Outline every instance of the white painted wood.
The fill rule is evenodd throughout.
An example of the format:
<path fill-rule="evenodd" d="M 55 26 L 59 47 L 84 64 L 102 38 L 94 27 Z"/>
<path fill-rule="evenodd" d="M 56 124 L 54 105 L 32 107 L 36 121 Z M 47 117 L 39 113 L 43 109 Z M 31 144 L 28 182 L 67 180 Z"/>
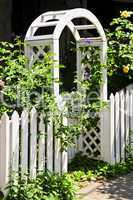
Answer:
<path fill-rule="evenodd" d="M 102 72 L 102 76 L 103 84 L 101 86 L 101 93 L 100 91 L 101 99 L 103 99 L 105 101 L 107 101 L 107 69 L 104 68 Z M 101 63 L 105 65 L 107 60 L 107 42 L 105 42 L 107 41 L 103 42 L 100 49 L 101 49 L 100 54 Z"/>
<path fill-rule="evenodd" d="M 53 170 L 53 124 L 51 120 L 50 121 L 47 126 L 47 169 L 52 172 Z"/>
<path fill-rule="evenodd" d="M 47 27 L 56 26 L 59 21 L 53 21 L 49 22 L 43 22 L 45 23 L 41 22 L 36 25 L 35 24 L 33 28 L 36 27 L 38 28 L 43 27 Z M 31 26 L 31 28 L 32 28 L 32 27 Z"/>
<path fill-rule="evenodd" d="M 110 150 L 110 162 L 111 164 L 115 164 L 115 145 L 114 147 L 115 142 L 114 127 L 115 129 L 114 124 L 114 119 L 115 121 L 114 114 L 114 96 L 112 93 L 110 96 L 110 138 L 109 136 L 110 142 L 109 148 Z"/>
<path fill-rule="evenodd" d="M 31 36 L 27 38 L 25 38 L 29 41 L 31 41 L 42 40 L 43 43 L 44 40 L 48 40 L 53 39 L 53 35 L 51 34 L 49 35 L 43 35 L 35 36 Z"/>
<path fill-rule="evenodd" d="M 130 149 L 133 149 L 133 91 L 131 88 L 129 91 L 129 141 Z"/>
<path fill-rule="evenodd" d="M 61 143 L 59 139 L 55 137 L 54 143 L 55 142 L 54 157 L 54 171 L 58 173 L 62 172 L 61 171 Z"/>
<path fill-rule="evenodd" d="M 92 22 L 92 25 L 95 25 L 96 29 L 98 30 L 99 34 L 103 39 L 105 41 L 106 41 L 106 37 L 102 27 L 100 23 L 96 17 L 89 11 L 85 9 L 81 8 L 74 8 L 76 9 L 62 11 L 58 11 L 58 13 L 57 15 L 56 13 L 57 11 L 51 12 L 47 12 L 41 15 L 33 21 L 26 34 L 26 38 L 30 38 L 29 37 L 34 35 L 36 33 L 32 31 L 34 26 L 38 26 L 38 29 L 42 24 L 49 23 L 46 21 L 53 19 L 58 19 L 59 21 L 54 31 L 54 37 L 55 39 L 59 39 L 62 32 L 65 26 L 69 26 L 69 22 L 73 21 L 71 20 L 78 17 L 79 18 L 85 18 Z M 74 35 L 74 32 L 73 33 Z"/>
<path fill-rule="evenodd" d="M 19 172 L 19 144 L 20 146 L 19 139 L 20 135 L 19 134 L 19 127 L 20 121 L 18 113 L 15 111 L 14 111 L 11 118 L 11 153 L 10 151 L 11 159 L 11 174 L 14 173 L 12 174 L 16 173 L 15 174 Z"/>
<path fill-rule="evenodd" d="M 92 24 L 88 25 L 78 25 L 74 27 L 75 29 L 80 30 L 94 29 L 96 29 L 96 26 Z"/>
<path fill-rule="evenodd" d="M 10 171 L 9 167 L 10 169 L 10 125 L 9 116 L 8 118 L 7 114 L 3 114 L 3 115 L 1 119 L 0 136 L 0 189 L 4 192 L 9 180 Z"/>
<path fill-rule="evenodd" d="M 63 173 L 67 172 L 68 168 L 68 155 L 67 151 L 64 150 L 62 153 L 62 161 L 61 159 L 62 165 L 61 164 L 62 167 L 62 173 Z M 63 125 L 66 126 L 68 125 L 68 120 L 64 115 L 63 117 Z"/>
<path fill-rule="evenodd" d="M 30 176 L 32 177 L 36 177 L 37 161 L 37 112 L 35 108 L 33 107 L 30 113 Z"/>
<path fill-rule="evenodd" d="M 103 39 L 104 40 L 106 40 L 106 37 L 102 27 L 100 23 L 96 17 L 89 11 L 85 9 L 77 8 L 75 9 L 73 9 L 69 11 L 60 19 L 60 23 L 58 23 L 58 25 L 56 27 L 54 31 L 54 38 L 59 39 L 60 36 L 64 28 L 67 24 L 70 21 L 75 18 L 84 18 L 88 19 L 91 23 L 95 25 L 99 34 Z"/>
<path fill-rule="evenodd" d="M 115 111 L 114 109 L 115 113 L 115 143 L 116 157 L 116 163 L 119 163 L 120 161 L 120 106 L 119 93 L 116 93 L 115 96 Z"/>
<path fill-rule="evenodd" d="M 67 26 L 73 35 L 76 41 L 77 44 L 80 39 L 80 35 L 77 29 L 82 30 L 96 28 L 99 34 L 99 36 L 98 37 L 88 38 L 86 39 L 92 39 L 92 44 L 90 45 L 101 46 L 102 44 L 102 54 L 101 59 L 102 63 L 106 63 L 106 56 L 107 52 L 106 51 L 107 47 L 106 37 L 103 29 L 100 23 L 93 13 L 85 9 L 81 8 L 76 8 L 69 10 L 61 11 L 47 12 L 41 15 L 33 21 L 26 34 L 25 40 L 25 44 L 27 42 L 31 44 L 36 41 L 40 41 L 39 40 L 43 43 L 51 39 L 53 40 L 53 46 L 54 60 L 56 60 L 58 65 L 59 63 L 59 39 L 61 34 L 66 26 Z M 36 36 L 35 33 L 39 27 L 48 27 L 52 25 L 56 25 L 54 31 L 52 35 L 48 35 Z M 76 18 L 86 18 L 86 22 L 88 20 L 93 24 L 87 25 L 89 24 L 75 26 L 72 20 Z M 57 83 L 54 83 L 54 93 L 57 98 L 57 102 L 58 102 L 59 94 L 59 83 L 55 82 Z M 103 95 L 100 95 L 105 97 L 106 91 L 106 70 L 104 70 L 103 75 L 103 77 L 105 81 L 105 83 L 103 87 L 102 94 Z M 53 73 L 54 77 L 58 79 L 59 77 L 59 69 L 55 68 Z M 28 47 L 26 44 L 25 49 L 26 56 L 27 55 L 29 55 L 28 51 L 26 48 L 28 49 Z M 54 21 L 48 22 L 48 20 L 52 20 L 55 19 L 59 21 Z M 77 64 L 81 67 L 79 64 L 79 61 L 77 61 Z M 83 42 L 83 46 L 86 42 Z M 84 41 L 85 38 L 82 38 L 83 40 Z M 81 40 L 80 43 L 81 45 Z"/>
<path fill-rule="evenodd" d="M 23 173 L 27 173 L 28 171 L 28 127 L 29 119 L 28 112 L 25 110 L 24 110 L 21 115 L 21 172 Z"/>
<path fill-rule="evenodd" d="M 63 151 L 62 154 L 62 173 L 66 173 L 68 170 L 68 152 L 67 151 Z"/>
<path fill-rule="evenodd" d="M 53 52 L 54 54 L 53 59 L 56 61 L 55 66 L 58 66 L 59 64 L 59 40 L 53 40 Z M 56 81 L 54 81 L 54 93 L 57 99 L 57 103 L 59 103 L 59 83 Z M 59 80 L 59 68 L 58 67 L 54 67 L 53 72 L 54 78 L 55 80 Z"/>
<path fill-rule="evenodd" d="M 101 125 L 101 133 L 100 138 L 101 136 L 100 140 L 101 138 L 101 159 L 110 163 L 110 100 L 108 103 L 108 107 L 105 109 L 100 113 Z"/>
<path fill-rule="evenodd" d="M 129 120 L 130 116 L 129 109 L 129 92 L 127 89 L 125 96 L 125 144 L 126 148 L 129 147 L 129 130 L 130 132 L 129 127 Z"/>
<path fill-rule="evenodd" d="M 41 171 L 45 169 L 45 137 L 46 133 L 45 130 L 45 126 L 43 118 L 43 115 L 40 116 L 39 131 L 39 146 L 38 161 L 38 170 Z"/>
<path fill-rule="evenodd" d="M 125 159 L 125 119 L 124 115 L 125 113 L 124 98 L 124 93 L 122 90 L 120 93 L 120 122 L 121 126 L 120 129 L 120 133 L 121 147 L 121 161 L 124 161 Z"/>

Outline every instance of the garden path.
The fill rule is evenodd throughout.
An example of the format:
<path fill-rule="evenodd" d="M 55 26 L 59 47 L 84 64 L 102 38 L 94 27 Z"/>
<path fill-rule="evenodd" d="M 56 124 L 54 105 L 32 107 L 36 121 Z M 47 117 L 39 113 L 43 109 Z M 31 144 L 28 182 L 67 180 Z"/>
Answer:
<path fill-rule="evenodd" d="M 133 200 L 133 172 L 130 173 L 126 175 L 121 176 L 115 179 L 109 181 L 93 182 L 88 183 L 88 185 L 80 190 L 80 195 L 79 193 L 80 199 L 81 200 Z"/>

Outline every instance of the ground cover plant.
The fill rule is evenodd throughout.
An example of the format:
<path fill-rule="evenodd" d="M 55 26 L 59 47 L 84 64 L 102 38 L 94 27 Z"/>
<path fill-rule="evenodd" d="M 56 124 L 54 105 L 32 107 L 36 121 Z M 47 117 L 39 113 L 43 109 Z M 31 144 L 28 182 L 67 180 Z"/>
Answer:
<path fill-rule="evenodd" d="M 6 200 L 53 200 L 75 200 L 76 198 L 75 196 L 76 192 L 76 188 L 72 179 L 67 174 L 61 175 L 53 173 L 51 173 L 47 171 L 48 172 L 43 172 L 38 174 L 36 178 L 31 178 L 27 176 L 18 177 L 11 179 L 11 180 L 8 186 L 9 192 L 7 198 L 6 196 Z"/>
<path fill-rule="evenodd" d="M 94 180 L 105 179 L 109 179 L 117 177 L 119 175 L 125 174 L 133 170 L 133 159 L 132 157 L 126 158 L 128 159 L 124 162 L 119 163 L 114 165 L 109 164 L 109 163 L 98 160 L 91 159 L 81 153 L 78 153 L 69 165 L 69 171 L 71 178 L 77 182 L 87 181 Z"/>

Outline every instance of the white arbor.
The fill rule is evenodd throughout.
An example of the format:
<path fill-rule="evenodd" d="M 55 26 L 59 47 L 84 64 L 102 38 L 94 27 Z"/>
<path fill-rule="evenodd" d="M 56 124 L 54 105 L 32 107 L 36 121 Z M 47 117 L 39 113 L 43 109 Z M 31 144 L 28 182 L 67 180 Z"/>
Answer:
<path fill-rule="evenodd" d="M 30 66 L 39 56 L 39 55 L 45 52 L 47 46 L 51 47 L 50 48 L 50 51 L 54 53 L 54 57 L 53 59 L 57 61 L 57 65 L 59 62 L 59 41 L 61 34 L 66 26 L 69 28 L 74 37 L 76 41 L 77 46 L 81 46 L 88 45 L 85 39 L 87 39 L 91 41 L 89 45 L 96 46 L 100 47 L 101 51 L 101 63 L 105 63 L 106 61 L 106 57 L 107 43 L 105 34 L 103 29 L 100 23 L 96 17 L 89 11 L 85 9 L 80 8 L 76 8 L 76 9 L 60 11 L 52 11 L 44 13 L 34 20 L 32 24 L 30 26 L 26 34 L 25 41 L 25 53 L 30 59 Z M 80 35 L 80 31 L 87 30 L 92 30 L 92 29 L 96 30 L 98 32 L 98 36 L 90 37 L 91 36 L 81 37 Z M 106 100 L 107 96 L 106 95 L 107 86 L 106 81 L 106 73 L 104 70 L 103 74 L 104 84 L 102 88 L 101 93 L 102 98 Z M 52 28 L 53 32 L 49 34 L 37 35 L 37 31 L 41 28 Z M 73 21 L 73 20 L 78 18 L 79 19 L 80 19 L 84 18 L 86 23 L 85 25 L 75 25 Z M 59 85 L 58 83 L 54 83 L 54 92 L 57 97 L 59 96 Z M 79 61 L 80 56 L 78 54 L 77 56 L 77 70 L 79 73 L 80 69 L 80 59 Z M 55 68 L 53 74 L 54 72 L 54 77 L 58 79 L 59 77 L 59 69 Z"/>
<path fill-rule="evenodd" d="M 75 8 L 75 9 L 59 11 L 52 11 L 44 13 L 34 20 L 30 26 L 26 34 L 25 41 L 25 52 L 26 56 L 30 58 L 30 67 L 34 63 L 36 59 L 39 59 L 41 55 L 48 51 L 53 52 L 53 58 L 59 65 L 59 43 L 60 37 L 65 27 L 68 27 L 75 39 L 77 48 L 80 47 L 89 45 L 99 47 L 100 51 L 100 55 L 101 63 L 106 64 L 107 44 L 106 37 L 103 29 L 100 23 L 96 17 L 93 13 L 85 9 L 79 8 Z M 101 97 L 103 100 L 107 100 L 107 78 L 106 71 L 104 68 L 103 73 L 103 79 L 104 83 L 101 87 Z M 80 52 L 77 52 L 77 64 L 76 62 L 77 70 L 77 75 L 80 76 L 81 74 L 81 57 Z M 60 96 L 59 85 L 58 83 L 54 83 L 54 93 L 58 100 Z M 59 69 L 54 67 L 53 76 L 54 78 L 59 79 Z M 48 29 L 52 31 L 47 32 L 43 32 L 43 35 L 38 32 L 42 29 Z M 93 141 L 94 145 L 96 146 L 95 151 L 99 150 L 99 146 L 97 149 L 97 145 L 95 141 Z M 103 128 L 103 124 L 102 126 L 103 120 L 101 116 L 101 121 L 102 131 L 104 132 Z M 98 33 L 96 35 L 92 34 L 88 34 L 94 31 Z M 100 137 L 98 132 L 95 138 L 96 139 Z M 77 19 L 79 24 L 73 22 Z M 81 35 L 81 31 L 87 34 Z M 84 19 L 84 23 L 80 23 L 83 21 Z M 101 143 L 102 141 L 102 135 L 101 137 Z M 85 41 L 90 41 L 89 43 Z M 87 137 L 84 139 L 87 140 Z"/>

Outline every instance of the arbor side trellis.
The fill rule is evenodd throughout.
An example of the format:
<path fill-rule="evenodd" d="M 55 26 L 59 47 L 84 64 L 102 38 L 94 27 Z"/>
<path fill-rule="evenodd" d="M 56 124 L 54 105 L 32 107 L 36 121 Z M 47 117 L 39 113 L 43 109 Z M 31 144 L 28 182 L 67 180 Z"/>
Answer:
<path fill-rule="evenodd" d="M 79 8 L 75 8 L 75 9 L 59 11 L 52 11 L 44 13 L 34 20 L 30 26 L 26 34 L 25 41 L 25 55 L 29 58 L 30 62 L 29 64 L 30 66 L 34 63 L 36 59 L 38 59 L 40 54 L 44 54 L 48 45 L 53 53 L 53 59 L 56 60 L 56 64 L 59 65 L 59 40 L 61 35 L 66 25 L 73 35 L 75 39 L 77 48 L 79 47 L 88 46 L 85 40 L 92 41 L 88 44 L 91 46 L 96 46 L 100 48 L 100 55 L 101 63 L 106 64 L 107 44 L 106 37 L 103 29 L 100 23 L 94 14 L 89 11 L 85 9 Z M 100 133 L 95 130 L 90 130 L 94 133 L 95 137 L 90 137 L 90 132 L 84 137 L 84 142 L 84 150 L 82 145 L 78 148 L 81 149 L 86 153 L 88 148 L 93 155 L 93 151 L 99 151 L 102 153 L 102 157 L 104 160 L 104 143 L 102 137 L 104 130 L 103 122 L 103 118 L 101 115 L 101 122 L 100 129 L 102 130 Z M 106 71 L 104 68 L 103 73 L 103 79 L 104 83 L 101 87 L 101 98 L 106 101 L 107 99 L 107 78 Z M 80 52 L 77 52 L 77 76 L 81 78 L 81 57 Z M 84 31 L 95 30 L 98 32 L 98 36 L 89 36 L 89 35 L 82 37 L 80 35 L 80 31 Z M 53 32 L 49 34 L 45 34 L 41 35 L 37 34 L 37 31 L 42 28 L 50 28 L 54 28 Z M 53 87 L 54 93 L 57 98 L 58 102 L 60 98 L 59 83 L 54 83 Z M 83 21 L 87 23 L 83 25 L 81 24 L 75 25 L 74 19 L 83 19 L 81 18 L 87 19 Z M 59 69 L 54 67 L 53 74 L 53 78 L 59 79 Z M 96 142 L 97 138 L 101 140 L 98 144 Z M 94 148 L 90 148 L 90 144 L 96 147 Z M 88 138 L 91 143 L 87 142 Z"/>

